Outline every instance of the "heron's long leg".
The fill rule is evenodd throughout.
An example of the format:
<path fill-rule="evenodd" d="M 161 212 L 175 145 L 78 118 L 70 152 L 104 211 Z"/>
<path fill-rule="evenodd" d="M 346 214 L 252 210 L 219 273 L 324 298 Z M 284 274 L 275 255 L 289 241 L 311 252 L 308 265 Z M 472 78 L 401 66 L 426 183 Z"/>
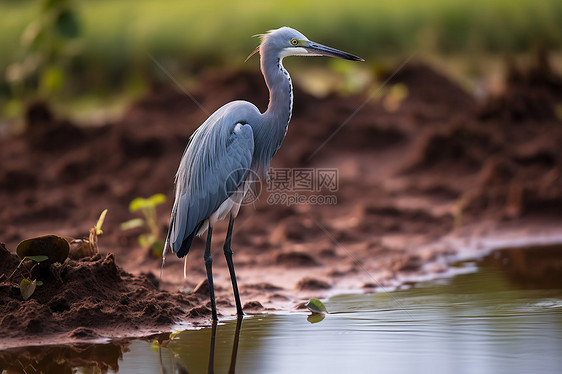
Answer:
<path fill-rule="evenodd" d="M 211 256 L 211 244 L 212 232 L 212 228 L 209 224 L 208 233 L 204 255 L 204 258 L 206 269 L 209 286 L 210 297 L 212 313 L 212 321 L 218 321 L 217 315 L 215 301 L 213 281 L 212 270 L 212 264 L 213 260 Z"/>
<path fill-rule="evenodd" d="M 233 252 L 231 248 L 231 241 L 234 219 L 232 215 L 230 217 L 228 229 L 227 234 L 224 245 L 224 252 L 227 263 L 229 269 L 231 280 L 236 303 L 237 315 L 244 315 L 242 308 L 238 290 L 237 282 L 234 267 L 232 257 Z"/>

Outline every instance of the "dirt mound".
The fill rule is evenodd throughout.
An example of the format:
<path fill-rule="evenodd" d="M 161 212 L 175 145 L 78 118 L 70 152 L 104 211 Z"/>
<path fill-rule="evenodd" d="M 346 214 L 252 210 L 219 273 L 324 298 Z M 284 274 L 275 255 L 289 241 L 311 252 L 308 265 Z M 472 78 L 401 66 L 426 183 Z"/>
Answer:
<path fill-rule="evenodd" d="M 420 137 L 416 150 L 409 164 L 404 171 L 409 172 L 419 170 L 446 169 L 450 172 L 471 173 L 478 171 L 489 157 L 498 151 L 500 147 L 496 142 L 492 134 L 488 131 L 484 131 L 477 128 L 471 128 L 466 125 L 450 126 L 442 130 L 436 130 L 430 131 Z"/>
<path fill-rule="evenodd" d="M 508 67 L 505 92 L 489 100 L 479 108 L 479 117 L 484 120 L 500 119 L 516 125 L 528 119 L 539 124 L 544 121 L 561 120 L 556 108 L 562 101 L 562 78 L 552 69 L 547 52 L 544 48 L 538 48 L 533 61 L 528 67 L 518 67 L 512 60 Z"/>
<path fill-rule="evenodd" d="M 112 253 L 102 257 L 98 255 L 76 261 L 68 258 L 59 270 L 41 270 L 35 267 L 31 277 L 43 282 L 28 300 L 23 300 L 19 290 L 19 283 L 23 276 L 18 273 L 7 282 L 2 282 L 0 289 L 0 323 L 3 335 L 1 346 L 7 346 L 21 338 L 22 333 L 31 339 L 53 339 L 62 334 L 66 340 L 92 339 L 113 336 L 143 335 L 167 330 L 172 323 L 184 320 L 190 315 L 190 310 L 202 302 L 198 295 L 185 295 L 181 293 L 169 293 L 158 289 L 150 278 L 142 274 L 135 276 L 126 272 L 116 265 Z M 19 262 L 17 256 L 11 254 L 1 245 L 0 250 L 0 271 L 4 274 L 10 274 L 16 267 Z"/>
<path fill-rule="evenodd" d="M 408 96 L 405 101 L 412 103 L 423 103 L 437 108 L 448 107 L 454 108 L 458 111 L 463 112 L 469 112 L 474 109 L 475 99 L 445 76 L 437 72 L 429 66 L 421 63 L 409 63 L 394 74 L 395 70 L 391 70 L 388 74 L 390 78 L 389 83 L 391 84 L 402 83 L 408 87 Z M 440 109 L 434 115 L 445 114 Z"/>
<path fill-rule="evenodd" d="M 505 92 L 488 100 L 477 108 L 472 116 L 454 116 L 445 123 L 425 128 L 415 142 L 414 149 L 405 163 L 402 171 L 417 179 L 431 179 L 430 185 L 448 189 L 460 195 L 458 204 L 466 218 L 487 215 L 502 219 L 510 219 L 533 215 L 561 215 L 562 191 L 560 166 L 562 161 L 562 119 L 558 113 L 562 100 L 562 78 L 552 70 L 544 53 L 539 53 L 532 65 L 526 68 L 516 68 L 513 64 L 508 71 Z"/>

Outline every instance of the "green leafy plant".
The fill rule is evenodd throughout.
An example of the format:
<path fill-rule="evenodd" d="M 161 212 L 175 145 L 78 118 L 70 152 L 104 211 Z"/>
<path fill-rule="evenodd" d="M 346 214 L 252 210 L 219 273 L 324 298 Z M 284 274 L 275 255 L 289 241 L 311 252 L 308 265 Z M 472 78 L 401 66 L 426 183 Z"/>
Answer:
<path fill-rule="evenodd" d="M 140 244 L 145 247 L 150 248 L 152 255 L 156 257 L 161 257 L 164 244 L 160 236 L 160 231 L 157 224 L 157 218 L 156 207 L 166 201 L 165 195 L 161 194 L 156 194 L 148 198 L 137 197 L 129 203 L 129 212 L 134 213 L 140 211 L 144 218 L 134 218 L 121 224 L 121 229 L 126 230 L 142 227 L 148 229 L 148 233 L 141 234 L 138 239 Z"/>
<path fill-rule="evenodd" d="M 15 274 L 19 269 L 20 273 L 22 268 L 26 270 L 28 276 L 22 275 L 22 279 L 20 283 L 20 292 L 22 296 L 23 300 L 27 300 L 31 297 L 35 290 L 37 285 L 38 286 L 44 285 L 42 284 L 44 283 L 35 279 L 31 280 L 32 276 L 32 272 L 34 268 L 42 262 L 48 260 L 48 256 L 42 255 L 35 256 L 24 256 L 18 265 L 14 270 L 9 277 L 5 279 L 2 283 L 7 283 Z M 32 268 L 28 269 L 24 264 L 27 259 L 33 262 Z"/>
<path fill-rule="evenodd" d="M 38 266 L 52 270 L 62 268 L 62 264 L 68 256 L 70 247 L 68 241 L 61 237 L 54 235 L 47 235 L 38 237 L 27 239 L 19 243 L 16 249 L 16 254 L 22 259 L 13 271 L 1 284 L 7 284 L 19 270 L 22 279 L 19 284 L 19 288 L 23 300 L 28 300 L 33 294 L 37 286 L 43 285 L 42 281 L 33 278 L 33 270 Z M 32 264 L 30 268 L 25 265 L 31 260 Z M 3 273 L 0 279 L 5 275 Z"/>
<path fill-rule="evenodd" d="M 19 243 L 16 249 L 16 253 L 21 259 L 19 264 L 5 282 L 9 281 L 19 269 L 22 276 L 19 286 L 22 297 L 25 300 L 29 299 L 35 291 L 36 287 L 44 284 L 36 279 L 32 279 L 32 273 L 35 267 L 39 266 L 44 268 L 53 269 L 60 268 L 69 255 L 70 246 L 67 240 L 61 237 L 54 235 L 46 235 L 38 237 L 27 239 Z M 28 269 L 25 265 L 26 260 L 32 261 L 33 265 Z M 22 268 L 27 271 L 27 275 L 22 272 Z"/>
<path fill-rule="evenodd" d="M 6 81 L 10 83 L 13 95 L 18 99 L 25 99 L 29 96 L 38 93 L 44 98 L 48 98 L 60 92 L 65 82 L 65 71 L 72 59 L 78 54 L 79 50 L 76 40 L 80 35 L 81 29 L 75 6 L 75 0 L 40 0 L 40 9 L 36 18 L 24 30 L 21 40 L 24 56 L 20 61 L 12 63 L 6 70 Z"/>

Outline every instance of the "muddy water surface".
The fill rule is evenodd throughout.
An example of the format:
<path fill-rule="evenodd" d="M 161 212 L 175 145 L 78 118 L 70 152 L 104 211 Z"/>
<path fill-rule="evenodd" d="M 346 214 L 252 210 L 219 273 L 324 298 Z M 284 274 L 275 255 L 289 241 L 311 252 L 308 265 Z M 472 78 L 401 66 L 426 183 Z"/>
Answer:
<path fill-rule="evenodd" d="M 562 366 L 562 245 L 522 248 L 496 250 L 479 261 L 465 261 L 456 265 L 459 275 L 452 278 L 407 285 L 403 289 L 366 295 L 358 294 L 333 297 L 325 303 L 330 313 L 323 318 L 311 316 L 304 312 L 250 316 L 241 321 L 233 320 L 222 322 L 218 326 L 181 332 L 171 338 L 167 335 L 149 339 L 86 345 L 21 348 L 0 352 L 0 362 L 3 372 L 68 372 L 73 369 L 83 372 L 155 373 L 209 372 L 209 367 L 216 372 L 265 373 L 355 372 L 382 373 L 554 373 Z"/>

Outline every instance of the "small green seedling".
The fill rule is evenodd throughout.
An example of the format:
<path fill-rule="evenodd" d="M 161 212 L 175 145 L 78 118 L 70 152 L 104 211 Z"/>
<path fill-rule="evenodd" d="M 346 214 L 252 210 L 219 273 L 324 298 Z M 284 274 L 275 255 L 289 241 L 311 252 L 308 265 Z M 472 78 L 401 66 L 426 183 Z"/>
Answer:
<path fill-rule="evenodd" d="M 164 244 L 160 237 L 160 231 L 157 224 L 156 206 L 160 205 L 166 201 L 165 195 L 161 194 L 156 194 L 148 198 L 143 198 L 139 197 L 132 200 L 129 206 L 129 210 L 133 213 L 139 211 L 141 211 L 143 218 L 134 218 L 121 224 L 121 229 L 126 230 L 141 227 L 147 228 L 149 233 L 139 235 L 139 243 L 143 246 L 151 249 L 151 252 L 154 257 L 161 257 Z"/>
<path fill-rule="evenodd" d="M 42 282 L 32 278 L 33 269 L 38 266 L 42 268 L 51 269 L 62 266 L 69 254 L 70 247 L 68 241 L 61 237 L 54 235 L 47 235 L 38 237 L 26 239 L 19 243 L 16 249 L 16 254 L 22 259 L 12 274 L 4 282 L 9 281 L 18 270 L 22 276 L 20 284 L 20 292 L 24 300 L 28 300 L 33 294 L 37 286 L 43 285 Z M 26 260 L 34 262 L 31 268 L 27 268 L 25 265 Z M 22 273 L 21 268 L 25 269 L 27 274 Z"/>
<path fill-rule="evenodd" d="M 48 256 L 42 255 L 38 255 L 36 256 L 24 256 L 16 268 L 12 273 L 3 283 L 7 283 L 21 267 L 27 270 L 28 276 L 23 278 L 20 283 L 20 292 L 22 296 L 23 300 L 27 300 L 31 297 L 35 290 L 37 286 L 43 285 L 43 282 L 35 280 L 31 280 L 32 274 L 33 269 L 40 263 L 48 260 Z M 26 260 L 30 260 L 34 262 L 34 265 L 29 270 L 23 265 Z"/>
<path fill-rule="evenodd" d="M 97 246 L 98 240 L 98 236 L 102 235 L 103 234 L 103 230 L 101 229 L 105 219 L 108 209 L 104 209 L 101 214 L 95 226 L 90 229 L 89 239 L 89 243 L 92 251 L 94 253 L 99 253 L 98 244 Z"/>
<path fill-rule="evenodd" d="M 105 220 L 108 209 L 104 209 L 101 213 L 96 223 L 89 231 L 89 238 L 77 239 L 73 239 L 69 242 L 72 246 L 71 253 L 71 257 L 75 259 L 79 258 L 88 257 L 92 256 L 99 253 L 98 242 L 98 237 L 103 234 L 102 226 Z"/>
<path fill-rule="evenodd" d="M 20 283 L 20 292 L 22 296 L 23 299 L 25 300 L 29 299 L 34 292 L 36 288 L 37 284 L 36 280 L 31 281 L 29 278 L 23 278 L 21 282 Z"/>

